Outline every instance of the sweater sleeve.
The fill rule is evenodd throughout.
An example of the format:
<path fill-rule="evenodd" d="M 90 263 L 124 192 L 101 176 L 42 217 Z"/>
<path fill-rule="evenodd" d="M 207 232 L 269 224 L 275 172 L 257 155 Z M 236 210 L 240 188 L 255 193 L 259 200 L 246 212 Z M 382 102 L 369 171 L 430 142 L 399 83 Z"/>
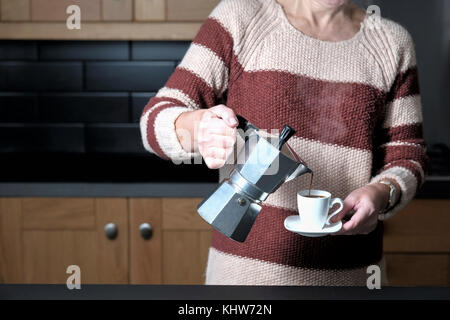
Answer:
<path fill-rule="evenodd" d="M 233 52 L 233 36 L 216 16 L 221 16 L 228 1 L 222 1 L 215 8 L 202 25 L 182 60 L 166 83 L 148 103 L 145 107 L 141 116 L 140 123 L 141 134 L 144 146 L 149 151 L 156 154 L 161 158 L 181 161 L 199 156 L 199 153 L 189 153 L 184 150 L 178 140 L 174 123 L 178 116 L 182 113 L 200 108 L 207 108 L 220 104 L 226 93 L 228 86 L 229 71 Z"/>
<path fill-rule="evenodd" d="M 395 180 L 401 188 L 401 198 L 395 207 L 380 216 L 380 221 L 391 217 L 404 208 L 414 197 L 424 180 L 424 172 L 427 158 L 425 144 L 422 132 L 422 110 L 414 45 L 411 37 L 405 29 L 400 29 L 391 43 L 395 43 L 398 46 L 392 56 L 396 58 L 396 66 L 397 74 L 389 92 L 381 125 L 375 136 L 375 144 L 374 167 L 379 169 L 370 182 L 374 183 L 389 178 Z"/>

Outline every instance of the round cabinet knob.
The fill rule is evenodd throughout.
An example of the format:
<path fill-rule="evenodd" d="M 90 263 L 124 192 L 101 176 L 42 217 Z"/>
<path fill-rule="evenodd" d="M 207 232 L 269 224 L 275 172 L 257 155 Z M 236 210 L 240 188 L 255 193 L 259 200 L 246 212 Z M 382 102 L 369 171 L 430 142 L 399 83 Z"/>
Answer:
<path fill-rule="evenodd" d="M 117 226 L 113 223 L 109 223 L 104 226 L 105 233 L 108 239 L 113 240 L 117 237 L 118 233 L 118 231 Z"/>
<path fill-rule="evenodd" d="M 153 233 L 153 230 L 150 224 L 148 223 L 142 223 L 139 228 L 140 232 L 141 235 L 143 239 L 147 240 L 151 238 Z"/>

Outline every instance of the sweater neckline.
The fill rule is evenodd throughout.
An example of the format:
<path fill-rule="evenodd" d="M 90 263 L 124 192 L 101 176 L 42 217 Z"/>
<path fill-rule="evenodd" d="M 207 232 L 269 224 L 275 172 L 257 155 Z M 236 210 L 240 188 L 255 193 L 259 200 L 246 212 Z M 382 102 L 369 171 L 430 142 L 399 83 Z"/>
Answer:
<path fill-rule="evenodd" d="M 279 19 L 281 23 L 286 29 L 295 34 L 311 42 L 325 45 L 334 46 L 346 45 L 351 43 L 356 42 L 360 39 L 363 34 L 366 23 L 370 15 L 366 14 L 363 21 L 360 24 L 360 28 L 356 34 L 351 37 L 351 38 L 339 41 L 330 41 L 318 39 L 310 36 L 298 29 L 293 25 L 291 23 L 287 17 L 284 9 L 281 4 L 276 1 L 278 0 L 269 0 L 274 7 L 275 5 L 276 14 L 277 18 Z"/>

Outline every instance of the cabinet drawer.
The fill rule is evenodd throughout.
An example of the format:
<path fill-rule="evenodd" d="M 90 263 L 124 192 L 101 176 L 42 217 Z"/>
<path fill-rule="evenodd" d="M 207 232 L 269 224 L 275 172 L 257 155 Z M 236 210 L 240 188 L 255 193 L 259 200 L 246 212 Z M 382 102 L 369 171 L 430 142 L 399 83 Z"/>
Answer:
<path fill-rule="evenodd" d="M 450 200 L 421 200 L 413 200 L 404 210 L 385 222 L 384 247 L 385 252 L 429 252 L 441 253 L 450 252 Z"/>

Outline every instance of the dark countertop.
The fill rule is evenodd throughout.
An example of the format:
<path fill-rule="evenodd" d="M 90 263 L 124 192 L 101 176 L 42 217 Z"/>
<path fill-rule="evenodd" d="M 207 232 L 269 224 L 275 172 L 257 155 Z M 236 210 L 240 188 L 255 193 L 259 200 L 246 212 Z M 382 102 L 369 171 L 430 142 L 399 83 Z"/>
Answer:
<path fill-rule="evenodd" d="M 0 182 L 0 197 L 181 197 L 204 197 L 210 194 L 218 184 L 214 182 Z M 450 199 L 450 176 L 437 177 L 435 176 L 426 177 L 426 181 L 416 198 L 421 199 Z"/>
<path fill-rule="evenodd" d="M 211 193 L 217 185 L 217 183 L 203 183 L 187 182 L 183 183 L 169 182 L 127 182 L 112 182 L 108 183 L 82 182 L 68 182 L 64 183 L 60 182 L 6 182 L 0 183 L 0 197 L 176 197 L 180 198 L 187 197 L 204 197 Z"/>
<path fill-rule="evenodd" d="M 149 153 L 144 155 L 132 154 L 73 154 L 51 153 L 10 153 L 0 155 L 0 162 L 4 169 L 0 173 L 0 197 L 204 197 L 214 190 L 218 180 L 218 170 L 210 170 L 203 164 L 186 164 L 176 165 L 169 161 L 163 160 Z M 450 171 L 443 171 L 444 165 L 435 160 L 431 176 L 426 176 L 426 181 L 416 198 L 429 199 L 450 199 Z"/>
<path fill-rule="evenodd" d="M 185 285 L 82 285 L 80 290 L 70 290 L 64 285 L 0 285 L 0 299 L 37 299 L 41 300 L 52 299 L 103 299 L 164 300 L 404 300 L 408 299 L 421 300 L 450 300 L 450 287 L 387 287 L 377 290 L 370 290 L 365 287 L 306 287 L 284 286 L 217 286 Z"/>

